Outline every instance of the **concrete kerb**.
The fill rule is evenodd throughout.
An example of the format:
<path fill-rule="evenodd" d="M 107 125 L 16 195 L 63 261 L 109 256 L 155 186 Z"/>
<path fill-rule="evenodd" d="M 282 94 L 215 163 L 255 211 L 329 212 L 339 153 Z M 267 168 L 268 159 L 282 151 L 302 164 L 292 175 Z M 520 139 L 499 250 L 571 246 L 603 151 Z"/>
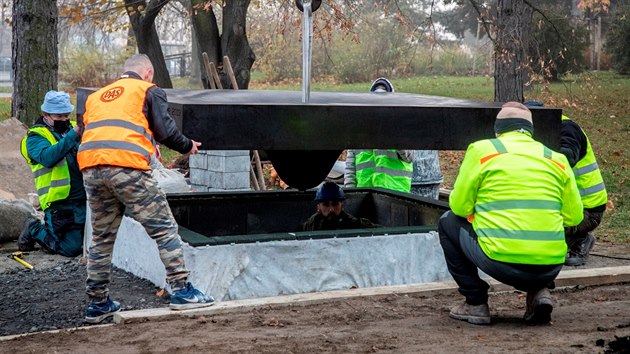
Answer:
<path fill-rule="evenodd" d="M 451 292 L 455 294 L 458 286 L 452 281 L 441 281 L 428 283 L 332 291 L 249 299 L 220 302 L 210 307 L 179 311 L 174 311 L 167 308 L 162 308 L 120 312 L 114 315 L 114 323 L 126 323 L 141 322 L 152 320 L 182 317 L 193 317 L 223 314 L 242 311 L 262 306 L 275 305 L 279 306 L 288 305 L 302 305 L 318 303 L 347 298 L 386 295 L 424 294 L 428 295 L 438 293 Z M 630 282 L 630 266 L 613 267 L 586 269 L 569 269 L 561 271 L 555 282 L 557 288 L 579 286 L 607 285 L 621 283 Z M 492 279 L 488 279 L 492 292 L 512 291 L 513 288 Z"/>

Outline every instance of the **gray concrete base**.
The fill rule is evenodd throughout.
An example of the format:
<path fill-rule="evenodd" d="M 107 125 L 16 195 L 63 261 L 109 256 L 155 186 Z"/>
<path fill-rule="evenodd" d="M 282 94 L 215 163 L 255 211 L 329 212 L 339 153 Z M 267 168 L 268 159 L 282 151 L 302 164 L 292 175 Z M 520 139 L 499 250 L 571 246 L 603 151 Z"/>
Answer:
<path fill-rule="evenodd" d="M 196 287 L 222 301 L 346 289 L 423 283 L 451 279 L 446 266 L 437 233 L 430 233 L 292 241 L 282 241 L 197 247 L 183 244 L 186 266 L 190 271 L 190 280 Z M 113 265 L 148 280 L 161 287 L 166 287 L 164 267 L 160 261 L 157 246 L 148 236 L 140 224 L 125 216 L 120 227 L 114 249 Z M 88 222 L 86 226 L 86 246 L 90 240 L 91 228 Z"/>

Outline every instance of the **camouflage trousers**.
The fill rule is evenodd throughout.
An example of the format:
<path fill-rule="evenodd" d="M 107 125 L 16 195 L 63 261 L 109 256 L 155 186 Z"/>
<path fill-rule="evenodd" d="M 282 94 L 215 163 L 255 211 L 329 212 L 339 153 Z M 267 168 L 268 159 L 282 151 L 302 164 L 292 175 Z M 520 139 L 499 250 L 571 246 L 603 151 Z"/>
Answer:
<path fill-rule="evenodd" d="M 164 193 L 159 187 L 149 171 L 109 166 L 97 166 L 83 171 L 84 184 L 91 213 L 92 237 L 87 260 L 87 284 L 86 291 L 92 302 L 105 302 L 109 294 L 108 285 L 111 279 L 112 255 L 117 233 L 122 220 L 123 214 L 136 220 L 144 227 L 147 233 L 157 244 L 161 260 L 166 268 L 166 281 L 174 291 L 185 287 L 188 275 L 184 262 L 181 240 L 178 234 L 178 226 L 172 214 Z"/>

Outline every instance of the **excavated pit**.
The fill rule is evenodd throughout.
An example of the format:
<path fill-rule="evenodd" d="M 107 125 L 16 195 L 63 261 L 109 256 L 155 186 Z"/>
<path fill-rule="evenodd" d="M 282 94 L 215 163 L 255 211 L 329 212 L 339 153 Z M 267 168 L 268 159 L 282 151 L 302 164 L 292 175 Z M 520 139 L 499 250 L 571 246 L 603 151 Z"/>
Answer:
<path fill-rule="evenodd" d="M 379 228 L 307 232 L 301 232 L 301 225 L 315 210 L 314 191 L 275 191 L 257 192 L 172 194 L 168 196 L 169 203 L 180 228 L 187 268 L 191 271 L 190 279 L 196 286 L 222 300 L 242 299 L 331 290 L 421 283 L 449 279 L 436 230 L 437 219 L 449 207 L 445 202 L 379 189 L 347 189 L 346 194 L 346 211 L 356 216 L 365 217 L 383 226 Z M 119 267 L 151 281 L 158 286 L 165 287 L 165 272 L 155 244 L 137 221 L 124 217 L 114 248 L 113 264 Z M 92 233 L 88 224 L 87 236 Z"/>

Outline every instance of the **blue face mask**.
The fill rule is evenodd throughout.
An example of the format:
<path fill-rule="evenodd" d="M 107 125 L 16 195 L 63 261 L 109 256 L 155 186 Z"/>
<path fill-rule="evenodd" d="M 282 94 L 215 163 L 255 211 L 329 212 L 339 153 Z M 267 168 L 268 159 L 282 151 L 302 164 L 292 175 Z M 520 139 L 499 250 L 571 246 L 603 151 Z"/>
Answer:
<path fill-rule="evenodd" d="M 387 92 L 385 89 L 379 88 L 377 89 L 376 89 L 372 92 L 378 93 L 382 93 Z"/>

